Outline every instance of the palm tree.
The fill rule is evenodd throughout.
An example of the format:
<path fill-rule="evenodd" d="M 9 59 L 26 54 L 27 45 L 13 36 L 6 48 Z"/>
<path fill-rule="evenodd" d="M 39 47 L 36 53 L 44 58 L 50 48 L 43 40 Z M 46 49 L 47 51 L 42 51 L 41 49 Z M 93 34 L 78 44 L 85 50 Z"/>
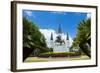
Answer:
<path fill-rule="evenodd" d="M 90 49 L 91 45 L 91 19 L 90 18 L 85 20 L 84 20 L 80 22 L 77 28 L 77 33 L 75 38 L 74 39 L 73 46 L 79 45 L 80 49 L 89 57 L 91 57 L 91 47 Z"/>
<path fill-rule="evenodd" d="M 34 51 L 37 54 L 41 52 L 45 52 L 48 51 L 49 49 L 47 48 L 46 41 L 45 41 L 45 38 L 44 35 L 39 31 L 39 28 L 37 27 L 36 24 L 30 21 L 26 18 L 25 17 L 23 18 L 23 61 L 29 56 L 29 54 L 33 53 Z M 40 49 L 43 48 L 43 49 Z M 37 52 L 37 53 L 36 52 Z"/>

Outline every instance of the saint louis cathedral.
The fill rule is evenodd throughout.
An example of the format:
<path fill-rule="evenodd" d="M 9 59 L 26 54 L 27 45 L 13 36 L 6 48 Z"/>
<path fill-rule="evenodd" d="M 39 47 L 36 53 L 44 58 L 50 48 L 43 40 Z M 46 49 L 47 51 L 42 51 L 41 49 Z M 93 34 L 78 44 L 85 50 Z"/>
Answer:
<path fill-rule="evenodd" d="M 55 40 L 52 32 L 50 34 L 50 38 L 48 42 L 47 40 L 47 44 L 49 48 L 53 48 L 53 52 L 68 52 L 70 48 L 70 41 L 68 33 L 66 34 L 66 38 L 65 38 L 61 35 L 63 34 L 62 31 L 60 23 L 56 33 L 57 35 Z"/>

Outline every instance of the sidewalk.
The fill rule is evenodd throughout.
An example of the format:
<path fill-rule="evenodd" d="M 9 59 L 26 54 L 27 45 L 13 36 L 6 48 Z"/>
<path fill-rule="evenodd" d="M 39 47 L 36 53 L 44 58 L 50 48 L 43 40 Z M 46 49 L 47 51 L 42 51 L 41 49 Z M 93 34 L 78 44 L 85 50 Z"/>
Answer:
<path fill-rule="evenodd" d="M 89 60 L 90 58 L 86 56 L 82 56 L 80 57 L 70 57 L 72 58 L 68 57 L 70 58 L 66 57 L 50 57 L 46 58 L 34 57 L 29 57 L 24 61 L 27 62 L 42 62 L 55 61 L 64 61 L 77 60 Z"/>

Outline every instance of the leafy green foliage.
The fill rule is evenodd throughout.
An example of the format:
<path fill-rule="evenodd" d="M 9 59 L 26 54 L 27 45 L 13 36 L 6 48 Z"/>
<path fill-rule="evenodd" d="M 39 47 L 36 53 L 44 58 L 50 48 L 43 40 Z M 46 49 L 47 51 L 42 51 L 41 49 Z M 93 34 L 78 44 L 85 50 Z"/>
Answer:
<path fill-rule="evenodd" d="M 91 57 L 91 51 L 90 46 L 91 48 L 91 42 L 90 44 L 91 40 L 91 19 L 90 18 L 82 21 L 81 21 L 77 28 L 77 32 L 76 37 L 72 40 L 74 41 L 72 46 L 74 47 L 79 46 L 82 51 L 89 57 Z"/>
<path fill-rule="evenodd" d="M 25 18 L 23 18 L 23 42 L 25 47 L 27 45 L 24 43 L 27 43 L 30 47 L 32 44 L 39 45 L 43 47 L 46 47 L 46 44 L 44 36 L 43 36 L 36 25 L 27 19 Z M 29 45 L 29 44 L 30 44 L 31 45 Z"/>
<path fill-rule="evenodd" d="M 29 54 L 26 55 L 25 53 L 27 53 L 28 51 L 24 51 L 23 54 L 25 57 L 28 57 L 30 53 L 33 53 L 34 56 L 38 55 L 39 53 L 41 53 L 41 52 L 48 52 L 50 50 L 47 48 L 47 46 L 44 35 L 39 31 L 39 29 L 34 22 L 34 23 L 30 21 L 27 18 L 24 17 L 23 19 L 23 48 L 25 50 L 25 49 L 30 49 L 32 52 L 30 52 Z M 31 50 L 31 49 L 33 49 Z M 33 50 L 33 51 L 32 50 Z"/>
<path fill-rule="evenodd" d="M 77 32 L 77 37 L 79 41 L 87 41 L 89 39 L 91 32 L 91 25 L 90 21 L 91 23 L 90 19 L 85 20 L 81 21 L 78 27 L 77 26 L 77 30 L 78 34 Z"/>

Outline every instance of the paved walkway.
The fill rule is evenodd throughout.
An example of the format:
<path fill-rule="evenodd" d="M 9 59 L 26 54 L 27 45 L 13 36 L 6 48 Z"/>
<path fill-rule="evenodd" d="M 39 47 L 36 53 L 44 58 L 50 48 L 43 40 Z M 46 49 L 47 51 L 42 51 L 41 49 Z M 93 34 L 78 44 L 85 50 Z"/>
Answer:
<path fill-rule="evenodd" d="M 53 57 L 55 58 L 51 57 L 47 58 L 33 57 L 29 57 L 24 61 L 27 62 L 41 62 L 54 61 L 62 61 L 75 60 L 86 60 L 90 59 L 90 58 L 86 56 L 83 56 L 79 57 L 70 57 L 72 58 L 68 57 L 70 58 L 66 57 Z"/>

